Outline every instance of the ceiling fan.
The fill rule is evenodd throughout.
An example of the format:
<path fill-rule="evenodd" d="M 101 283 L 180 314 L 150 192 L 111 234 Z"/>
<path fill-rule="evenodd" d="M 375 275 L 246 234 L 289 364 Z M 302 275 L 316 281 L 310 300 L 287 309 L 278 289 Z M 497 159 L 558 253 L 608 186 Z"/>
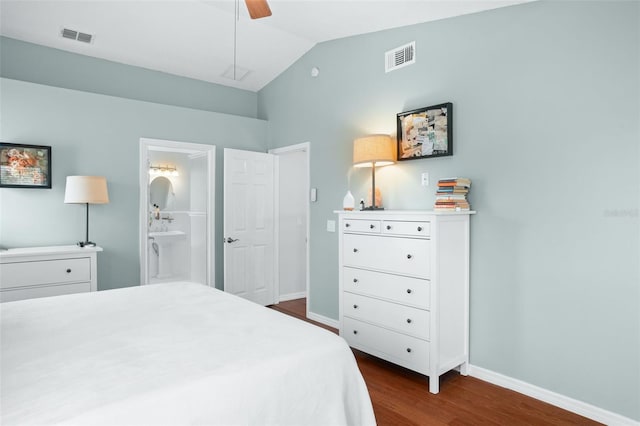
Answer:
<path fill-rule="evenodd" d="M 258 19 L 270 16 L 272 15 L 270 8 L 266 0 L 245 0 L 246 5 L 251 19 Z"/>
<path fill-rule="evenodd" d="M 267 17 L 273 15 L 266 0 L 245 0 L 246 5 L 251 19 L 258 19 Z M 239 0 L 235 0 L 235 9 L 234 32 L 234 41 L 233 64 L 233 80 L 237 80 L 236 70 L 237 68 L 237 22 L 239 19 Z"/>

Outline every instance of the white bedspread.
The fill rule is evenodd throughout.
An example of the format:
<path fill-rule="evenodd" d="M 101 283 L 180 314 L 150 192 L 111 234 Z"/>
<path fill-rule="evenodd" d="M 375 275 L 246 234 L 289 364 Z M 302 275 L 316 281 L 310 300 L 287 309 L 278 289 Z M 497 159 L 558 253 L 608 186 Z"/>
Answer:
<path fill-rule="evenodd" d="M 369 395 L 352 353 L 344 341 L 328 331 L 214 289 L 197 284 L 173 283 L 5 303 L 1 305 L 1 334 L 0 407 L 2 424 L 137 425 L 187 424 L 316 425 L 375 424 Z"/>

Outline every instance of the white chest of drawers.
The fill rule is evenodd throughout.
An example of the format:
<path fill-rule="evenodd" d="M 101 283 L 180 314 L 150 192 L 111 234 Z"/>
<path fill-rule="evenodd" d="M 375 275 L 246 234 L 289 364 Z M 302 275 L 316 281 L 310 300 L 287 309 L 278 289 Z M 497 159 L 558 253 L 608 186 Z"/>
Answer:
<path fill-rule="evenodd" d="M 6 302 L 34 298 L 86 292 L 97 291 L 97 253 L 103 250 L 99 247 L 54 246 L 50 247 L 19 248 L 0 251 L 0 302 Z"/>
<path fill-rule="evenodd" d="M 475 212 L 385 211 L 368 212 L 364 211 L 345 212 L 337 211 L 339 219 L 340 334 L 352 347 L 429 376 L 429 392 L 439 393 L 439 375 L 459 366 L 461 374 L 467 375 L 469 328 L 468 324 L 469 276 L 469 216 Z"/>

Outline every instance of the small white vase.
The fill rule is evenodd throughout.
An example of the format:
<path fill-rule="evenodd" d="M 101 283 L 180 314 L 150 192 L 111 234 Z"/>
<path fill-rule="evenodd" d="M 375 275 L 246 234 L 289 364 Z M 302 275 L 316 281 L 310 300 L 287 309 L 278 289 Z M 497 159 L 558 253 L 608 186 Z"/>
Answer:
<path fill-rule="evenodd" d="M 351 192 L 349 191 L 348 191 L 343 200 L 343 210 L 345 210 L 349 211 L 354 210 L 355 206 L 355 200 Z"/>

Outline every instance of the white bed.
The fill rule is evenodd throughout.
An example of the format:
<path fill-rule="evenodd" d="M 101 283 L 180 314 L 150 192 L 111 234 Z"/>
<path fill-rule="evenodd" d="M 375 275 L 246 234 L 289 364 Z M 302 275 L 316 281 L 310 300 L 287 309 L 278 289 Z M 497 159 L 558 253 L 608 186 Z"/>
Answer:
<path fill-rule="evenodd" d="M 5 303 L 1 305 L 1 334 L 0 407 L 2 424 L 136 425 L 187 424 L 316 425 L 376 424 L 369 395 L 352 353 L 344 340 L 328 331 L 214 289 L 197 284 L 172 283 Z"/>

